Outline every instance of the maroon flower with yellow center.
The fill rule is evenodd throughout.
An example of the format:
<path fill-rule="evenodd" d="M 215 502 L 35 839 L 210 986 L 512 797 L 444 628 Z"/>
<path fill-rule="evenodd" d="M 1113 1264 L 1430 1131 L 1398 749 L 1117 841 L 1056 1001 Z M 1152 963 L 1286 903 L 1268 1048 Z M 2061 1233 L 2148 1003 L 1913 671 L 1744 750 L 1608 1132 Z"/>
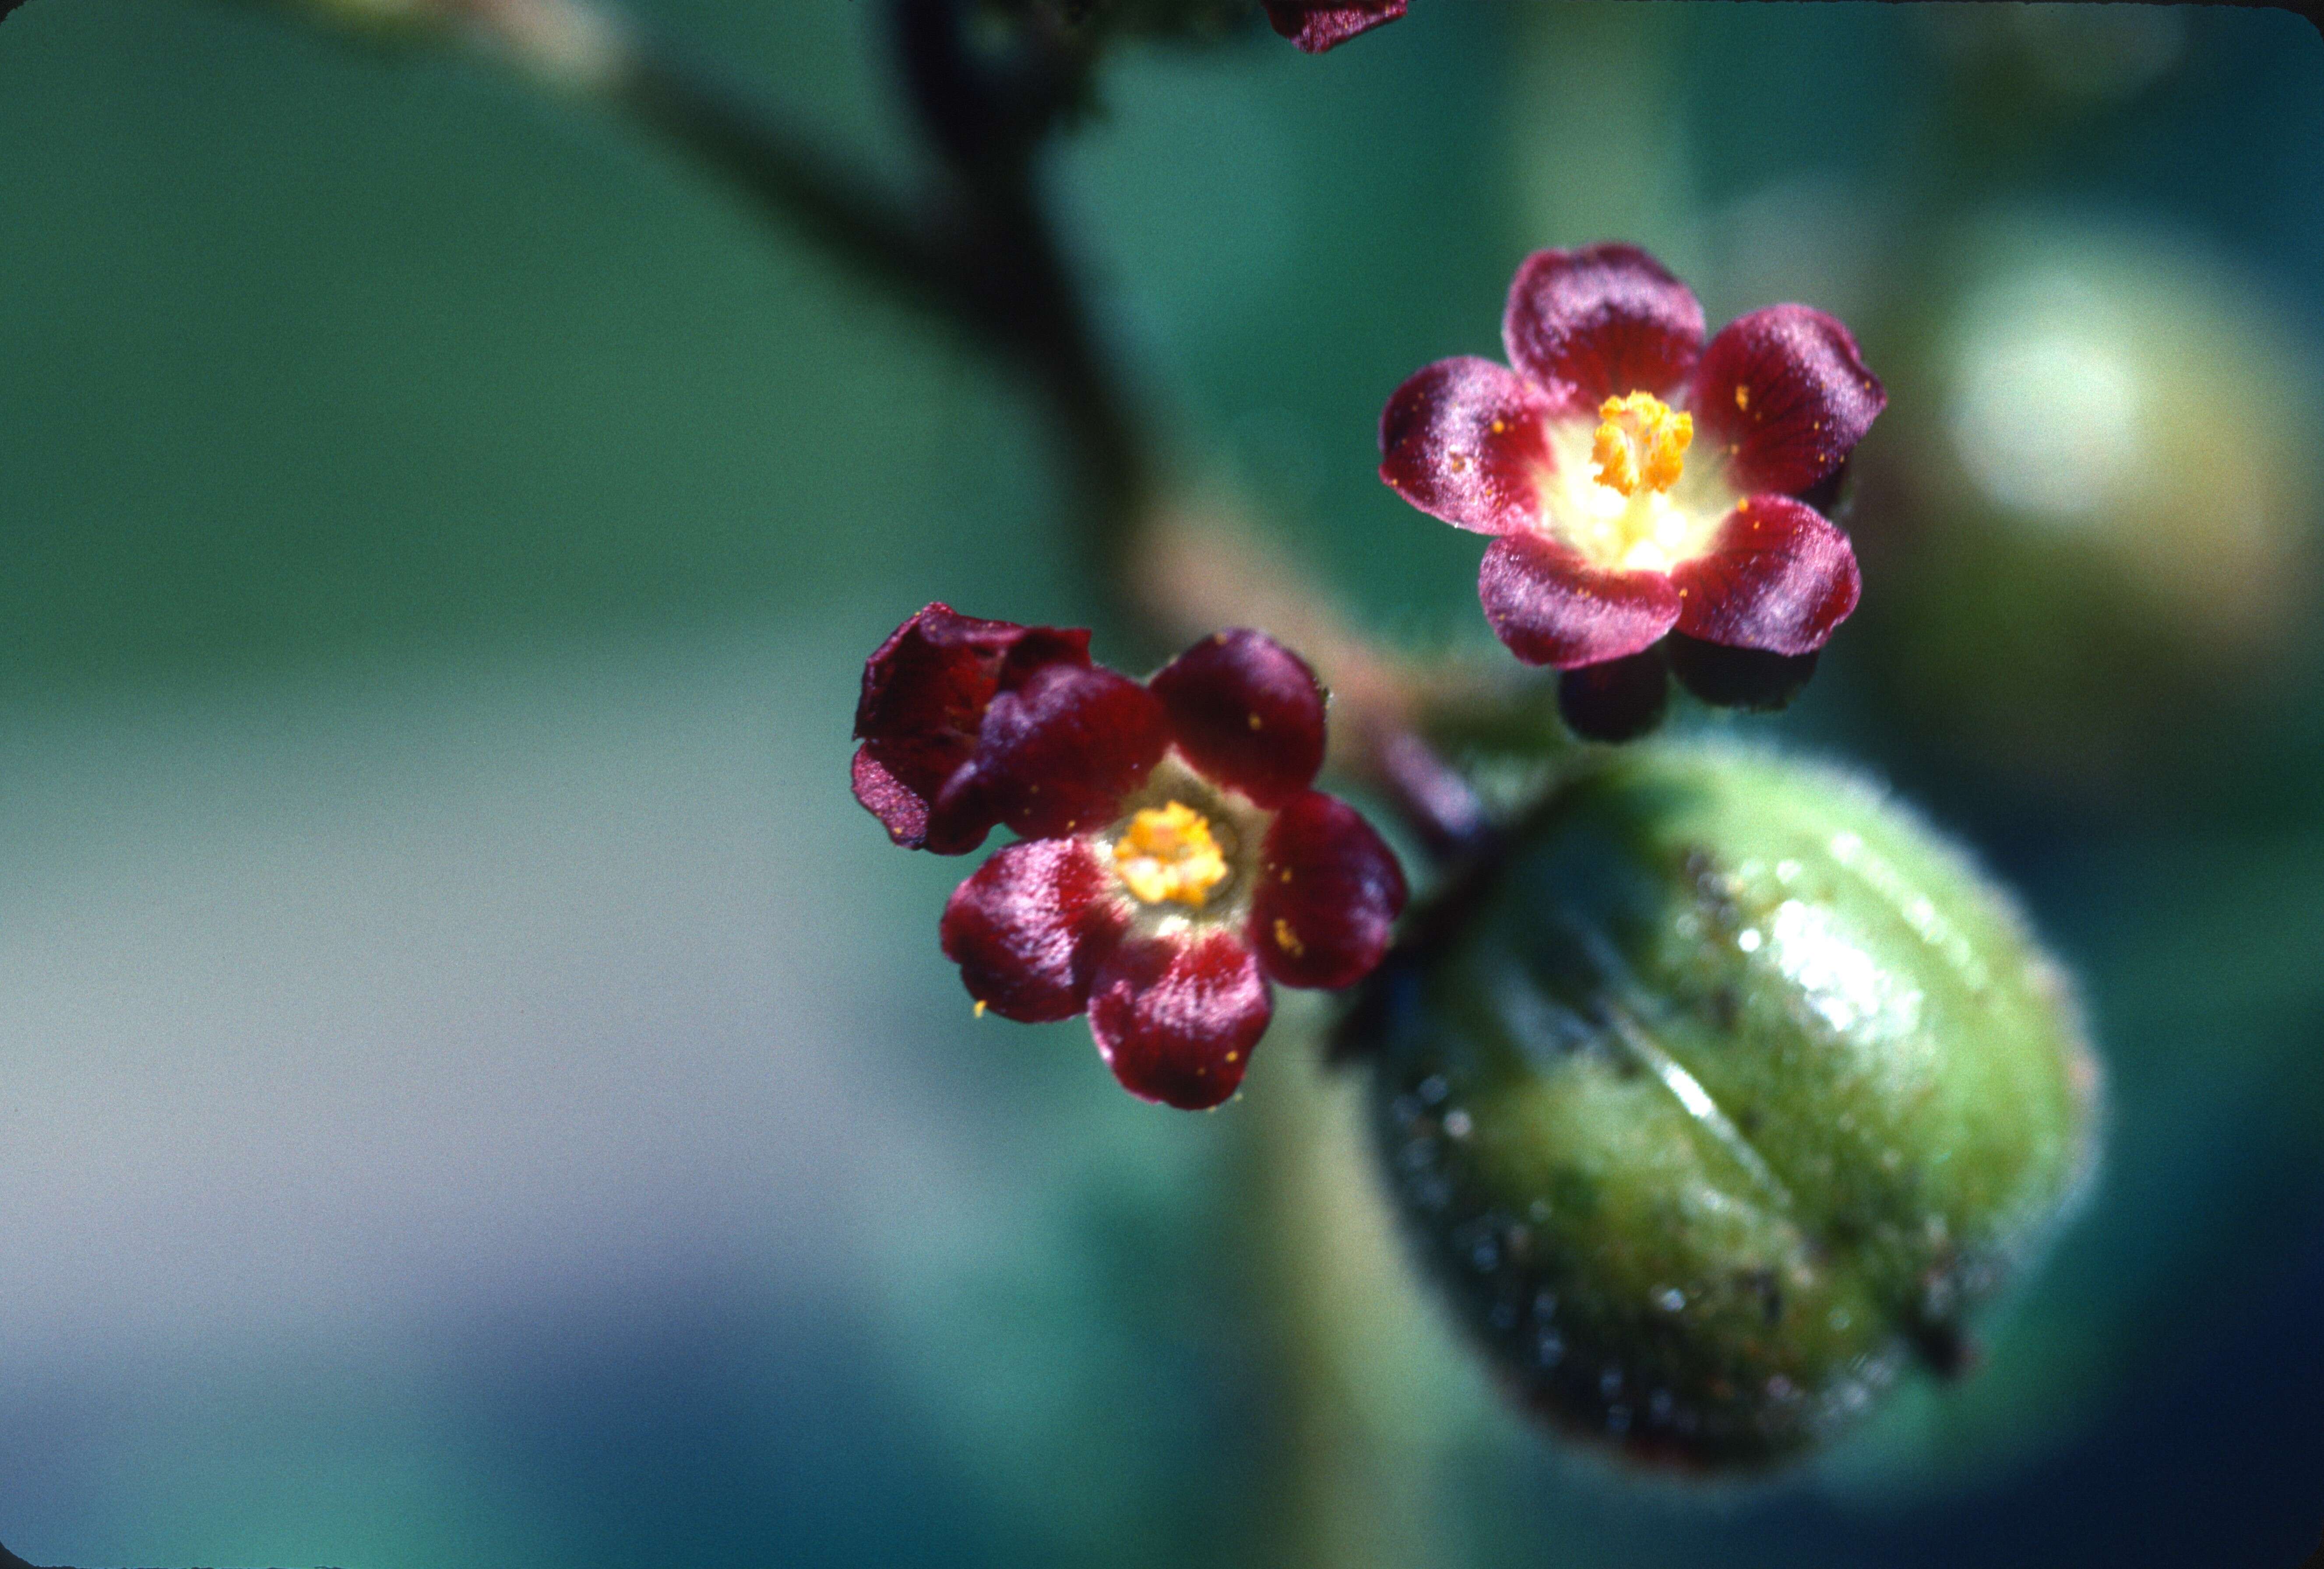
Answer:
<path fill-rule="evenodd" d="M 1858 568 L 1846 536 L 1803 496 L 1831 479 L 1886 401 L 1846 328 L 1829 315 L 1800 305 L 1775 305 L 1737 318 L 1704 346 L 1704 314 L 1692 292 L 1640 249 L 1608 245 L 1530 255 L 1515 276 L 1502 326 L 1510 367 L 1471 356 L 1436 362 L 1410 377 L 1389 400 L 1381 422 L 1382 479 L 1419 509 L 1462 528 L 1496 537 L 1480 567 L 1480 596 L 1491 628 L 1521 660 L 1574 672 L 1643 653 L 1674 632 L 1702 643 L 1789 658 L 1813 654 L 1858 603 Z"/>
<path fill-rule="evenodd" d="M 1087 1012 L 1099 1050 L 1122 1084 L 1138 1096 L 1192 1110 L 1215 1106 L 1233 1094 L 1272 1013 L 1269 983 L 1335 990 L 1358 981 L 1379 964 L 1407 891 L 1394 854 L 1352 808 L 1310 787 L 1325 751 L 1324 697 L 1305 662 L 1263 634 L 1237 629 L 1203 640 L 1142 684 L 1090 662 L 1087 632 L 971 618 L 935 603 L 908 619 L 867 661 L 855 726 L 854 792 L 901 846 L 964 854 L 1001 824 L 1020 834 L 954 891 L 941 921 L 941 945 L 980 1008 L 1037 1023 Z"/>

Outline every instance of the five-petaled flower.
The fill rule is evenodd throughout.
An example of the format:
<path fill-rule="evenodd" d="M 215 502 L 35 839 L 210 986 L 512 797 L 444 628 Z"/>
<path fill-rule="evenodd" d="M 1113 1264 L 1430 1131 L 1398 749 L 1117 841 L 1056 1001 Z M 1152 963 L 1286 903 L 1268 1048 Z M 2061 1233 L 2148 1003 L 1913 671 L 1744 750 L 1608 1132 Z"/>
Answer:
<path fill-rule="evenodd" d="M 1333 4 L 1331 0 L 1262 0 L 1275 31 L 1308 53 L 1321 53 L 1353 37 L 1405 15 L 1408 0 L 1357 0 Z"/>
<path fill-rule="evenodd" d="M 854 794 L 901 845 L 955 854 L 976 848 L 997 824 L 1020 834 L 954 891 L 942 917 L 941 942 L 979 1006 L 1028 1023 L 1088 1013 L 1098 1048 L 1121 1084 L 1138 1096 L 1192 1110 L 1215 1106 L 1233 1094 L 1271 1015 L 1270 981 L 1300 987 L 1344 988 L 1378 964 L 1407 892 L 1395 854 L 1351 807 L 1310 788 L 1324 753 L 1324 697 L 1306 663 L 1263 634 L 1237 629 L 1204 639 L 1142 684 L 1090 662 L 1087 632 L 971 618 L 934 603 L 908 620 L 867 660 L 855 727 Z"/>
<path fill-rule="evenodd" d="M 1473 356 L 1443 360 L 1418 371 L 1394 393 L 1381 418 L 1382 478 L 1417 508 L 1460 527 L 1496 537 L 1480 568 L 1480 595 L 1490 627 L 1520 660 L 1572 672 L 1643 653 L 1673 632 L 1702 643 L 1779 656 L 1812 655 L 1858 603 L 1858 569 L 1847 537 L 1802 496 L 1832 477 L 1886 401 L 1847 328 L 1829 315 L 1800 305 L 1776 305 L 1738 318 L 1704 346 L 1704 315 L 1692 292 L 1643 251 L 1621 245 L 1532 254 L 1517 272 L 1502 331 L 1511 368 Z"/>

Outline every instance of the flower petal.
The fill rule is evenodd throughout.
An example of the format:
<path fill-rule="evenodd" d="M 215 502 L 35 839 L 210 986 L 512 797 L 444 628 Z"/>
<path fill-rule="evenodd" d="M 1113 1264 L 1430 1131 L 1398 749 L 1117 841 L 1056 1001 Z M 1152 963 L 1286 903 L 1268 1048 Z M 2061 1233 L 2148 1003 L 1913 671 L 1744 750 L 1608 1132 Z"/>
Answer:
<path fill-rule="evenodd" d="M 1706 348 L 1689 396 L 1702 451 L 1724 450 L 1729 454 L 1729 481 L 1736 492 L 1803 493 L 1832 474 L 1886 405 L 1886 391 L 1863 364 L 1855 340 L 1844 326 L 1825 312 L 1789 303 L 1751 312 L 1725 327 Z"/>
<path fill-rule="evenodd" d="M 1300 0 L 1262 0 L 1275 31 L 1305 52 L 1321 53 L 1357 35 L 1405 15 L 1408 0 L 1361 0 L 1353 4 L 1306 4 Z"/>
<path fill-rule="evenodd" d="M 1543 424 L 1552 402 L 1540 389 L 1508 368 L 1474 356 L 1433 363 L 1405 381 L 1382 412 L 1380 477 L 1412 504 L 1431 515 L 1474 531 L 1498 535 L 1533 525 L 1540 515 L 1539 478 L 1554 466 Z"/>
<path fill-rule="evenodd" d="M 854 728 L 861 745 L 852 771 L 856 798 L 881 819 L 896 843 L 914 849 L 926 845 L 929 808 L 948 780 L 973 756 L 987 706 L 1002 686 L 1052 663 L 1087 667 L 1087 631 L 1039 627 L 963 616 L 940 602 L 928 605 L 899 626 L 866 661 Z M 951 844 L 945 853 L 962 853 L 982 841 L 990 818 L 964 843 Z"/>
<path fill-rule="evenodd" d="M 924 796 L 907 786 L 877 760 L 872 747 L 867 743 L 857 748 L 851 767 L 851 785 L 856 799 L 885 826 L 893 842 L 906 848 L 925 848 L 929 802 Z"/>
<path fill-rule="evenodd" d="M 1706 642 L 1800 656 L 1818 651 L 1857 605 L 1860 589 L 1859 571 L 1848 537 L 1812 508 L 1786 495 L 1757 494 L 1744 500 L 1723 520 L 1707 552 L 1677 565 L 1670 574 L 1683 598 L 1677 630 Z"/>
<path fill-rule="evenodd" d="M 1279 807 L 1304 789 L 1321 767 L 1325 747 L 1324 696 L 1305 660 L 1264 634 L 1246 629 L 1229 629 L 1194 644 L 1150 678 L 1148 685 L 1167 712 L 1176 744 L 1200 772 L 1268 808 Z"/>
<path fill-rule="evenodd" d="M 1527 257 L 1516 274 L 1506 307 L 1502 336 L 1512 365 L 1560 396 L 1563 411 L 1593 411 L 1606 399 L 1641 391 L 1662 395 L 1682 385 L 1694 368 L 1705 333 L 1702 311 L 1692 292 L 1645 252 L 1630 245 L 1607 244 L 1575 251 L 1545 250 Z"/>
<path fill-rule="evenodd" d="M 1558 701 L 1560 715 L 1569 730 L 1580 739 L 1609 743 L 1627 742 L 1649 733 L 1660 724 L 1668 705 L 1669 670 L 1665 656 L 1665 642 L 1630 656 L 1564 671 L 1559 678 Z"/>
<path fill-rule="evenodd" d="M 973 761 L 954 771 L 927 806 L 920 846 L 945 856 L 964 854 L 980 846 L 1000 818 L 1000 812 Z"/>
<path fill-rule="evenodd" d="M 944 954 L 961 967 L 963 981 L 972 996 L 1005 1017 L 1029 1023 L 1059 1020 L 1084 1011 L 1094 968 L 1111 953 L 1130 914 L 1111 872 L 1090 845 L 1077 839 L 1039 839 L 1006 845 L 957 887 L 948 901 L 939 928 Z"/>
<path fill-rule="evenodd" d="M 1256 960 L 1240 933 L 1215 930 L 1200 936 L 1124 942 L 1103 962 L 1089 996 L 1091 1027 L 1101 1054 L 1124 1087 L 1142 1098 L 1192 1111 L 1213 1107 L 1231 1097 L 1271 1017 L 1271 998 Z"/>
<path fill-rule="evenodd" d="M 1111 817 L 1121 797 L 1142 783 L 1168 744 L 1167 723 L 1161 703 L 1145 687 L 1107 669 L 1052 663 L 1038 669 L 1019 688 L 996 695 L 987 708 L 973 761 L 940 795 L 931 819 L 931 837 L 956 803 L 992 814 L 1020 835 L 1034 839 L 1070 833 Z"/>
<path fill-rule="evenodd" d="M 1638 652 L 1663 637 L 1678 620 L 1682 601 L 1671 580 L 1661 573 L 1597 568 L 1572 549 L 1536 533 L 1505 535 L 1487 549 L 1480 569 L 1479 593 L 1488 622 L 1503 642 L 1524 662 L 1568 669 Z"/>
<path fill-rule="evenodd" d="M 1333 797 L 1310 790 L 1295 798 L 1279 812 L 1263 841 L 1250 926 L 1251 942 L 1268 977 L 1293 986 L 1335 989 L 1352 984 L 1372 970 L 1387 950 L 1395 919 L 1404 908 L 1408 888 L 1394 853 L 1355 809 Z"/>
<path fill-rule="evenodd" d="M 1780 711 L 1798 696 L 1813 674 L 1821 654 L 1783 655 L 1760 650 L 1723 646 L 1674 632 L 1664 644 L 1672 673 L 1689 692 L 1706 704 L 1763 712 Z"/>

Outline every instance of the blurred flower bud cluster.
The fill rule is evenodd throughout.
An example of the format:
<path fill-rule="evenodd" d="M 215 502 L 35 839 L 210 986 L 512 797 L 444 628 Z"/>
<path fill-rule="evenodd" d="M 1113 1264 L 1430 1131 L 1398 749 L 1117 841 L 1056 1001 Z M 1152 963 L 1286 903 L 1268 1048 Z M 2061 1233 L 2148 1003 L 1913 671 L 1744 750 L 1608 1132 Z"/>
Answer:
<path fill-rule="evenodd" d="M 1956 286 L 1941 292 L 1911 334 L 1909 414 L 1897 421 L 1890 464 L 1868 478 L 1858 540 L 1881 594 L 1867 597 L 1867 662 L 1895 714 L 1908 714 L 1923 743 L 1955 751 L 1983 767 L 2080 792 L 2126 788 L 2150 762 L 2196 763 L 2211 738 L 2270 699 L 2310 626 L 2324 494 L 2313 434 L 2324 418 L 2309 338 L 2256 282 L 2167 233 L 1995 225 L 1964 245 Z"/>

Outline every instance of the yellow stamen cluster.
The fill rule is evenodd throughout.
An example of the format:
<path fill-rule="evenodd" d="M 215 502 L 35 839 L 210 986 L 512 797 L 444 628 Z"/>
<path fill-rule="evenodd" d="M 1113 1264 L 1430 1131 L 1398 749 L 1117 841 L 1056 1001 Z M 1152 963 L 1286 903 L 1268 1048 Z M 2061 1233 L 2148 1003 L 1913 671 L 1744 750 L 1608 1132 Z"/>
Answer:
<path fill-rule="evenodd" d="M 1600 483 L 1627 497 L 1644 490 L 1668 491 L 1681 478 L 1684 453 L 1693 436 L 1692 413 L 1674 411 L 1654 394 L 1635 391 L 1625 397 L 1606 399 L 1600 409 L 1601 421 L 1595 431 L 1591 454 Z"/>
<path fill-rule="evenodd" d="M 1228 865 L 1207 817 L 1174 799 L 1162 808 L 1140 809 L 1131 818 L 1126 833 L 1112 847 L 1116 871 L 1136 899 L 1149 904 L 1169 900 L 1201 909 L 1210 892 L 1228 876 Z"/>

